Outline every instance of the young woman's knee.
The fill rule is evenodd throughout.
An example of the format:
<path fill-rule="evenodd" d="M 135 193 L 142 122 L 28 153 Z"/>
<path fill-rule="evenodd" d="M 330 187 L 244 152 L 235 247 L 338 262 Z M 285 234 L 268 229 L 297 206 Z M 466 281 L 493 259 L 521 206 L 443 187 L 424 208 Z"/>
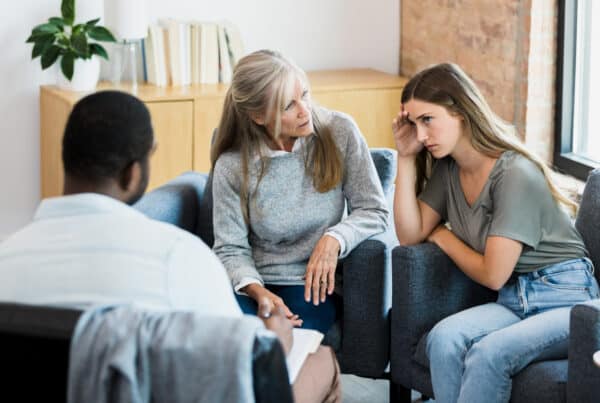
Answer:
<path fill-rule="evenodd" d="M 457 322 L 452 316 L 437 323 L 428 334 L 426 342 L 426 353 L 430 360 L 434 357 L 446 356 L 458 354 L 463 354 L 468 349 L 467 345 L 469 342 L 461 332 L 460 321 Z"/>

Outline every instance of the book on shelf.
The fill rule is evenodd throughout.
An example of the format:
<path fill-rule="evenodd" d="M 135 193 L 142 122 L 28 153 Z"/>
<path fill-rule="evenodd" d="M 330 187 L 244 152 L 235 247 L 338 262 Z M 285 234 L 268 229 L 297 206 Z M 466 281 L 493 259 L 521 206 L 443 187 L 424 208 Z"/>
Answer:
<path fill-rule="evenodd" d="M 199 64 L 200 70 L 199 74 L 201 83 L 219 83 L 219 53 L 218 30 L 217 23 L 200 23 L 200 57 Z"/>
<path fill-rule="evenodd" d="M 191 23 L 190 30 L 191 59 L 191 84 L 197 84 L 201 83 L 200 78 L 200 71 L 201 39 L 201 28 L 200 24 L 196 23 Z"/>
<path fill-rule="evenodd" d="M 223 83 L 230 83 L 232 78 L 232 68 L 226 34 L 225 31 L 225 27 L 222 25 L 218 25 L 218 36 L 219 58 L 219 81 Z"/>
<path fill-rule="evenodd" d="M 171 80 L 172 85 L 187 85 L 191 83 L 191 64 L 190 28 L 190 24 L 173 19 L 169 19 L 162 21 L 166 29 L 167 37 L 166 45 L 168 49 L 168 57 L 171 76 Z"/>
<path fill-rule="evenodd" d="M 150 24 L 148 31 L 148 35 L 144 42 L 144 63 L 143 67 L 148 82 L 157 86 L 176 85 L 230 83 L 232 76 L 233 68 L 244 52 L 240 33 L 236 26 L 231 23 L 225 21 L 219 24 L 212 22 L 182 21 L 171 18 L 160 20 L 158 24 Z"/>
<path fill-rule="evenodd" d="M 316 330 L 309 329 L 293 328 L 293 342 L 291 350 L 286 359 L 289 381 L 291 385 L 295 380 L 309 354 L 316 352 L 324 336 L 323 333 Z"/>
<path fill-rule="evenodd" d="M 164 30 L 160 25 L 149 25 L 148 35 L 144 42 L 145 42 L 145 62 L 147 74 L 147 81 L 152 84 L 158 86 L 165 86 L 169 84 L 168 72 L 166 69 L 167 60 L 165 52 L 165 37 Z"/>
<path fill-rule="evenodd" d="M 224 21 L 221 23 L 225 30 L 225 36 L 228 47 L 228 51 L 230 60 L 230 64 L 233 70 L 240 58 L 244 56 L 244 48 L 239 29 L 233 24 L 227 21 Z"/>

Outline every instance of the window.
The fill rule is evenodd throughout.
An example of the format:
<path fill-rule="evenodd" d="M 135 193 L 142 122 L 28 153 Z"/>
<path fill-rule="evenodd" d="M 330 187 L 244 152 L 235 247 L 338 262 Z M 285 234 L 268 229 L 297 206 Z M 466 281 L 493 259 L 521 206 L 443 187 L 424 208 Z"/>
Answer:
<path fill-rule="evenodd" d="M 556 130 L 554 161 L 555 166 L 567 173 L 585 180 L 590 169 L 600 166 L 600 73 L 600 23 L 600 2 L 596 0 L 560 0 L 559 5 L 557 84 Z"/>

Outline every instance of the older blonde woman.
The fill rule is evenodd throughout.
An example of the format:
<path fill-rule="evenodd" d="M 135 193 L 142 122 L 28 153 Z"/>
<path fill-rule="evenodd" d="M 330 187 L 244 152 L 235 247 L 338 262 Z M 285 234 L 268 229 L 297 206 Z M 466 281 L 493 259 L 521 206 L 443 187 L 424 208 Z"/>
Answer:
<path fill-rule="evenodd" d="M 211 153 L 213 176 L 214 219 L 215 251 L 227 269 L 241 305 L 245 312 L 256 312 L 256 302 L 266 299 L 274 306 L 281 306 L 294 324 L 326 332 L 336 319 L 335 275 L 338 259 L 346 256 L 363 240 L 386 229 L 388 213 L 382 189 L 366 143 L 357 126 L 350 116 L 315 106 L 311 100 L 309 84 L 304 72 L 277 52 L 262 50 L 241 59 L 235 68 L 231 85 L 227 93 L 221 120 Z"/>

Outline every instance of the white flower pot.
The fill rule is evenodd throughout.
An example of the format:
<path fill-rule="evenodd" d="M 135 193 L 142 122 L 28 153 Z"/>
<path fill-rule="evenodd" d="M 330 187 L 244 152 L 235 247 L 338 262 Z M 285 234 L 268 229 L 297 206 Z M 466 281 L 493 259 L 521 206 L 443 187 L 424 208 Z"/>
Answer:
<path fill-rule="evenodd" d="M 80 92 L 92 91 L 95 90 L 100 74 L 100 62 L 98 57 L 94 55 L 89 59 L 85 60 L 81 59 L 76 59 L 74 65 L 74 70 L 72 78 L 70 81 L 65 77 L 59 67 L 59 74 L 59 81 L 58 85 L 62 88 L 68 90 Z"/>

